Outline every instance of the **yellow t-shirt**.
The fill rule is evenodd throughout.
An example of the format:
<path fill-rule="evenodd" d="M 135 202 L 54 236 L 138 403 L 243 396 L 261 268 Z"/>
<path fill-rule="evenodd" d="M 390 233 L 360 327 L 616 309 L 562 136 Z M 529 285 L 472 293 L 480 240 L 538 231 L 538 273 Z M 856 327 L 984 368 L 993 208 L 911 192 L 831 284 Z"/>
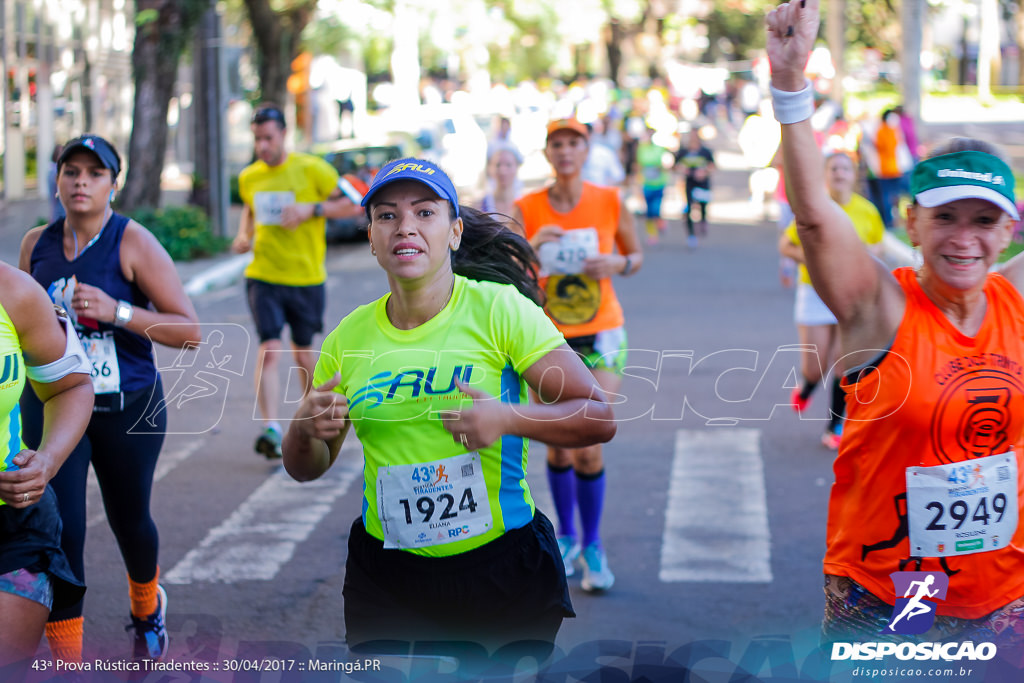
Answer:
<path fill-rule="evenodd" d="M 877 244 L 883 240 L 885 229 L 884 224 L 878 211 L 872 203 L 860 195 L 853 194 L 849 202 L 841 207 L 849 217 L 861 240 L 868 245 Z M 800 242 L 795 222 L 792 222 L 786 230 L 787 237 L 796 245 L 800 245 Z M 803 264 L 799 264 L 798 271 L 799 282 L 806 284 L 812 284 L 806 268 Z"/>
<path fill-rule="evenodd" d="M 326 280 L 325 257 L 326 245 L 325 232 L 326 226 L 324 217 L 315 217 L 303 222 L 294 229 L 286 229 L 280 226 L 280 215 L 282 207 L 298 203 L 312 203 L 326 200 L 338 185 L 338 172 L 320 157 L 299 153 L 290 153 L 283 163 L 272 167 L 260 160 L 243 169 L 239 177 L 239 190 L 242 199 L 253 213 L 255 228 L 253 248 L 254 259 L 245 272 L 245 277 L 275 284 L 294 286 L 305 286 L 321 284 Z"/>

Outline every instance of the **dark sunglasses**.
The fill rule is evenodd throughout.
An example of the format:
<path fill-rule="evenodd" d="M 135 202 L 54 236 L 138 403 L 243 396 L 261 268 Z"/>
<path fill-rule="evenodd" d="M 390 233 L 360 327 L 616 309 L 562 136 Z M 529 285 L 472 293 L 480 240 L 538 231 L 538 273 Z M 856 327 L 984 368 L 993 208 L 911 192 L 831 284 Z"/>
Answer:
<path fill-rule="evenodd" d="M 270 107 L 258 109 L 255 113 L 254 112 L 251 123 L 259 125 L 271 120 L 279 123 L 283 126 L 287 125 L 282 111 L 276 108 Z"/>

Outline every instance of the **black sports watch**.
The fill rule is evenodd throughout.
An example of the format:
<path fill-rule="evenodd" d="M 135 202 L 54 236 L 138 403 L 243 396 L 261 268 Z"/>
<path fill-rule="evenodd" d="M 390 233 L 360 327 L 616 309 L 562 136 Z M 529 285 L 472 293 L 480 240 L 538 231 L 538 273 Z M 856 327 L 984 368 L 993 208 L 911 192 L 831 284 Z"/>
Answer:
<path fill-rule="evenodd" d="M 623 269 L 619 274 L 623 276 L 628 276 L 632 270 L 633 264 L 630 256 L 626 254 L 625 259 L 625 264 Z"/>
<path fill-rule="evenodd" d="M 324 214 L 324 207 L 322 202 L 318 202 L 313 205 L 313 217 L 322 217 Z"/>

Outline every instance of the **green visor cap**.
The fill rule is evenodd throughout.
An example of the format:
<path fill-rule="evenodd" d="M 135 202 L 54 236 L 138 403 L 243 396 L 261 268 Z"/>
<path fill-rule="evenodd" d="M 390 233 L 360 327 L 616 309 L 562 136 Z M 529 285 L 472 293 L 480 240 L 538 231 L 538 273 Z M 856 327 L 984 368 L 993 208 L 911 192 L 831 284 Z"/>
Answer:
<path fill-rule="evenodd" d="M 930 208 L 965 198 L 976 198 L 991 202 L 1009 214 L 1016 220 L 1021 220 L 1015 201 L 1013 174 L 1009 166 L 996 156 L 979 151 L 963 151 L 939 156 L 920 161 L 914 169 L 911 182 L 911 193 L 919 205 Z"/>

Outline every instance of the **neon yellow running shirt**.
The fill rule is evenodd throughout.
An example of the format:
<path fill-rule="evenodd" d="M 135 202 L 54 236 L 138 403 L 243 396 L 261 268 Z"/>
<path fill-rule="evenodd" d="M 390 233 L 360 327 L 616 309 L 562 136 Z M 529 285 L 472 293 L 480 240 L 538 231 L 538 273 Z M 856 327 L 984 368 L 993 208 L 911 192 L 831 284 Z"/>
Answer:
<path fill-rule="evenodd" d="M 26 379 L 24 368 L 24 361 L 16 329 L 4 308 L 0 305 L 0 440 L 0 471 L 5 471 L 10 467 L 11 459 L 25 447 L 21 437 L 21 420 L 19 400 L 25 385 Z"/>
<path fill-rule="evenodd" d="M 535 362 L 565 341 L 541 309 L 512 286 L 471 280 L 456 276 L 451 300 L 438 315 L 413 330 L 397 330 L 388 319 L 385 306 L 390 294 L 354 310 L 324 339 L 313 382 L 318 387 L 339 372 L 342 380 L 336 390 L 347 396 L 352 424 L 364 450 L 363 522 L 368 533 L 389 546 L 428 556 L 451 556 L 479 547 L 533 520 L 534 502 L 525 478 L 529 440 L 508 434 L 473 456 L 444 427 L 436 412 L 470 406 L 472 401 L 455 386 L 455 379 L 508 403 L 525 403 L 530 399 L 522 374 Z M 390 512 L 387 532 L 379 514 L 379 500 Z M 401 542 L 388 544 L 398 533 L 405 534 Z"/>

